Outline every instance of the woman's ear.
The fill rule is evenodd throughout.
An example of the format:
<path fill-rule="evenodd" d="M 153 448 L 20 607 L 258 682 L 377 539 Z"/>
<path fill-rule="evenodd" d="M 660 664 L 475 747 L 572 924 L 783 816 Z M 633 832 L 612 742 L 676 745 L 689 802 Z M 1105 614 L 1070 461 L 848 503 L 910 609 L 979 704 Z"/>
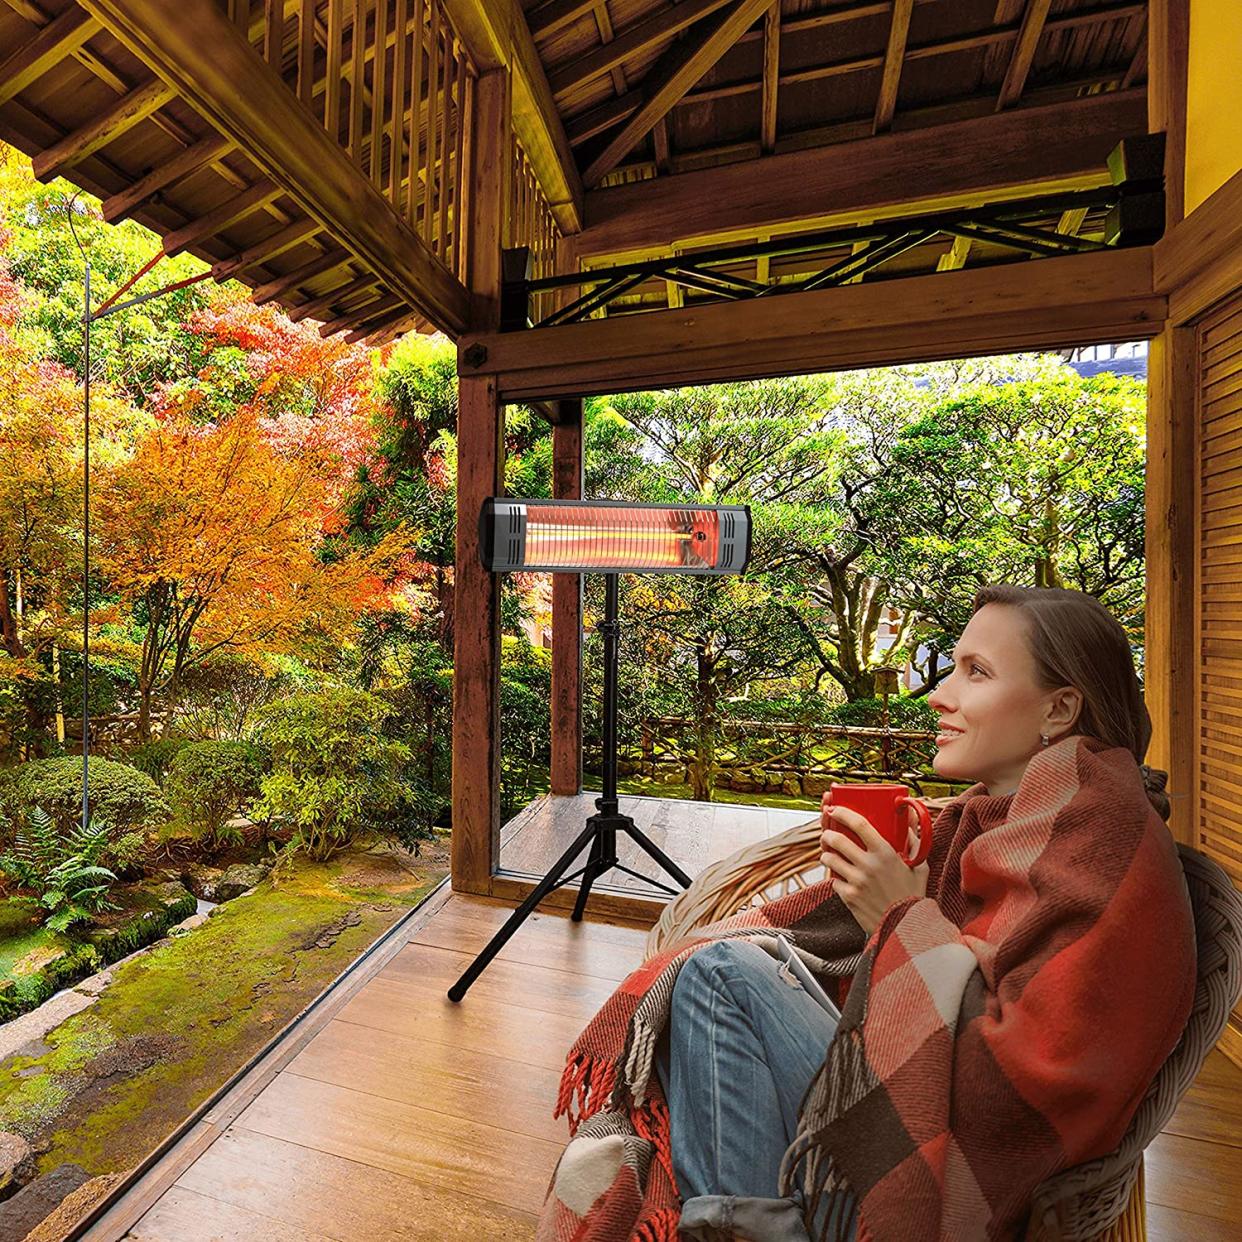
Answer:
<path fill-rule="evenodd" d="M 1079 717 L 1083 702 L 1083 694 L 1075 687 L 1063 687 L 1053 693 L 1046 715 L 1046 728 L 1062 735 L 1071 732 Z"/>

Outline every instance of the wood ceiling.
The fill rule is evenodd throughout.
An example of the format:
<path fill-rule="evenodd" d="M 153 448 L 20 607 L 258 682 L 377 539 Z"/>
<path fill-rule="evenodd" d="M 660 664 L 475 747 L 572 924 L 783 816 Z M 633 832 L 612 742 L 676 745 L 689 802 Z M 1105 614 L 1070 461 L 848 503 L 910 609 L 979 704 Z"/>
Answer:
<path fill-rule="evenodd" d="M 511 206 L 515 242 L 536 245 L 545 275 L 564 234 L 584 257 L 656 252 L 673 244 L 688 213 L 696 217 L 695 237 L 758 238 L 833 215 L 867 221 L 884 214 L 865 194 L 850 195 L 872 151 L 898 166 L 907 188 L 936 183 L 939 203 L 958 193 L 980 202 L 977 182 L 1034 189 L 1106 181 L 1101 155 L 1117 138 L 1143 130 L 1147 16 L 1146 0 L 534 0 L 506 0 L 0 0 L 0 137 L 33 156 L 40 177 L 64 175 L 102 198 L 106 219 L 135 218 L 161 235 L 167 253 L 188 251 L 252 287 L 255 296 L 356 339 L 382 340 L 414 327 L 463 332 L 470 315 L 464 230 L 471 188 L 468 122 L 477 74 L 503 64 L 512 73 L 519 195 Z M 1030 142 L 1048 153 L 1002 169 L 1016 127 L 1004 128 L 1006 117 L 1029 117 Z M 793 205 L 786 220 L 751 200 L 773 187 Z M 257 82 L 255 51 L 280 75 Z M 1091 157 L 1054 152 L 1049 132 Z"/>

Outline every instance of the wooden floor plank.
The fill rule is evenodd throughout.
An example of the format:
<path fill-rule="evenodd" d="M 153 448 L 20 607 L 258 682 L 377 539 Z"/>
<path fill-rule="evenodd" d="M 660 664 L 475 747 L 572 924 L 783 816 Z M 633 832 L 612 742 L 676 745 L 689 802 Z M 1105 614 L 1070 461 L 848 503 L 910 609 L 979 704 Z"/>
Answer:
<path fill-rule="evenodd" d="M 1242 1224 L 1242 1151 L 1237 1147 L 1199 1140 L 1165 1132 L 1157 1136 L 1145 1153 L 1147 1202 L 1196 1213 L 1238 1226 Z"/>
<path fill-rule="evenodd" d="M 365 1040 L 349 1023 L 333 1022 L 289 1065 L 290 1073 L 435 1111 L 449 1117 L 462 1116 L 483 1118 L 502 1129 L 555 1143 L 566 1138 L 566 1123 L 551 1118 L 561 1076 L 560 1067 L 536 1066 L 426 1037 L 422 1031 L 413 1036 L 372 1029 Z"/>
<path fill-rule="evenodd" d="M 1147 1242 L 1237 1242 L 1242 1222 L 1226 1222 L 1187 1211 L 1147 1202 Z"/>
<path fill-rule="evenodd" d="M 130 1242 L 336 1242 L 341 1234 L 317 1232 L 305 1227 L 292 1226 L 270 1216 L 204 1195 L 178 1185 L 171 1188 L 126 1236 Z"/>
<path fill-rule="evenodd" d="M 275 1218 L 293 1232 L 272 1237 L 312 1239 L 322 1236 L 349 1242 L 377 1242 L 400 1239 L 404 1242 L 477 1242 L 483 1239 L 516 1239 L 533 1237 L 535 1219 L 532 1215 L 457 1192 L 445 1193 L 415 1181 L 353 1161 L 247 1131 L 235 1130 L 224 1137 L 183 1177 L 176 1190 L 184 1194 L 200 1193 L 256 1220 Z M 152 1236 L 161 1240 L 181 1237 L 165 1233 Z M 206 1205 L 201 1200 L 195 1206 L 206 1216 Z M 237 1236 L 248 1238 L 265 1236 L 252 1233 Z M 192 1239 L 217 1235 L 191 1234 Z"/>
<path fill-rule="evenodd" d="M 534 1214 L 540 1207 L 562 1145 L 533 1138 L 515 1139 L 514 1134 L 466 1117 L 449 1118 L 435 1112 L 305 1078 L 285 1071 L 245 1111 L 234 1127 L 350 1160 L 411 1179 L 448 1194 L 462 1193 Z"/>

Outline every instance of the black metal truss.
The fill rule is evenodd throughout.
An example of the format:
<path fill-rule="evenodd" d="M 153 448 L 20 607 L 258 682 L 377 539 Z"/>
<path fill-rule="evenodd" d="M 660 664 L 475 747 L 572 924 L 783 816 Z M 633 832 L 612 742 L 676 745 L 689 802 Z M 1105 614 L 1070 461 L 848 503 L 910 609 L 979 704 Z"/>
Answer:
<path fill-rule="evenodd" d="M 1116 184 L 889 220 L 706 250 L 538 279 L 506 280 L 502 330 L 560 325 L 583 320 L 648 281 L 659 278 L 713 299 L 734 300 L 781 295 L 843 285 L 873 272 L 903 253 L 942 235 L 984 242 L 1036 257 L 1062 256 L 1154 241 L 1163 229 L 1162 134 L 1122 142 L 1109 162 Z M 779 283 L 774 277 L 765 284 L 719 268 L 764 257 L 776 259 L 848 247 L 853 252 L 799 281 Z M 1104 241 L 1055 231 L 1046 221 L 1067 211 L 1083 210 L 1106 213 Z M 534 294 L 575 288 L 579 294 L 532 325 L 529 310 Z M 506 272 L 525 273 L 524 251 L 510 252 Z"/>

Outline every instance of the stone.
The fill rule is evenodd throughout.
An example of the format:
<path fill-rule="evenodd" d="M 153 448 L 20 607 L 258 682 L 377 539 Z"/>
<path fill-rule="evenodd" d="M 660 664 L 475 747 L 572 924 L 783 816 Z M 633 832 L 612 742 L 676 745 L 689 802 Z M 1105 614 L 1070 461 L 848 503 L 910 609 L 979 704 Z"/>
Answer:
<path fill-rule="evenodd" d="M 784 780 L 783 787 L 783 792 L 791 796 L 801 796 L 803 792 L 801 780 L 796 776 L 791 775 Z"/>
<path fill-rule="evenodd" d="M 32 1150 L 27 1140 L 20 1135 L 12 1132 L 0 1132 L 0 1199 L 13 1193 L 16 1189 L 30 1181 L 35 1175 L 37 1168 Z"/>
<path fill-rule="evenodd" d="M 118 1172 L 93 1178 L 74 1190 L 34 1229 L 27 1234 L 25 1242 L 62 1242 L 83 1217 L 118 1186 L 126 1177 L 126 1172 Z"/>
<path fill-rule="evenodd" d="M 223 873 L 223 869 L 199 863 L 189 866 L 182 874 L 181 879 L 184 884 L 196 898 L 208 901 L 215 901 L 215 887 Z"/>
<path fill-rule="evenodd" d="M 258 885 L 266 876 L 267 870 L 260 865 L 239 863 L 229 866 L 215 883 L 214 896 L 204 895 L 205 899 L 214 901 L 218 903 L 232 900 Z"/>
<path fill-rule="evenodd" d="M 184 934 L 205 923 L 209 918 L 209 913 L 195 913 L 169 929 L 169 936 L 174 937 Z"/>
<path fill-rule="evenodd" d="M 832 778 L 828 776 L 805 775 L 801 780 L 804 795 L 818 797 L 827 792 L 832 782 Z"/>
<path fill-rule="evenodd" d="M 0 1061 L 11 1055 L 33 1040 L 39 1040 L 70 1017 L 84 1010 L 95 1002 L 95 997 L 71 988 L 59 993 L 37 1008 L 0 1026 Z"/>
<path fill-rule="evenodd" d="M 189 900 L 193 895 L 183 882 L 179 880 L 172 880 L 156 885 L 144 887 L 143 892 L 151 897 L 166 910 L 170 910 L 178 904 Z"/>
<path fill-rule="evenodd" d="M 90 1180 L 90 1175 L 79 1165 L 66 1163 L 28 1183 L 8 1200 L 0 1204 L 0 1238 L 14 1238 L 23 1239 L 52 1213 L 66 1197 Z"/>

